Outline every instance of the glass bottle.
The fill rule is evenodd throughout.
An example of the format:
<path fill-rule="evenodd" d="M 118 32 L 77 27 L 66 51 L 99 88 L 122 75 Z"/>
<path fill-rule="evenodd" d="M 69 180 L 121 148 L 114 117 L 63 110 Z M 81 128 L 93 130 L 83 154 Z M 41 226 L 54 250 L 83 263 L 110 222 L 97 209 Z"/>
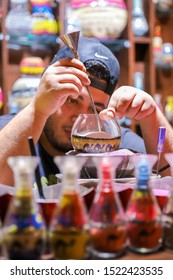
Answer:
<path fill-rule="evenodd" d="M 27 44 L 28 42 L 28 36 L 30 33 L 32 28 L 31 15 L 28 8 L 28 0 L 10 0 L 10 9 L 8 13 L 6 18 L 5 23 L 7 30 L 7 32 L 10 36 L 10 41 L 17 44 Z"/>
<path fill-rule="evenodd" d="M 116 168 L 122 160 L 122 157 L 118 156 L 114 157 L 102 157 L 94 158 L 95 164 L 96 164 L 100 181 L 98 186 L 96 192 L 93 202 L 91 206 L 89 214 L 89 218 L 91 238 L 91 253 L 93 257 L 108 259 L 115 258 L 121 255 L 125 252 L 126 244 L 126 229 L 124 211 L 119 198 L 116 192 L 115 188 L 114 181 L 113 181 Z"/>
<path fill-rule="evenodd" d="M 80 30 L 82 35 L 88 37 L 92 37 L 97 38 L 101 40 L 110 39 L 115 39 L 119 37 L 125 28 L 127 24 L 128 17 L 128 13 L 126 3 L 126 1 L 122 0 L 89 0 L 85 1 L 81 0 L 71 0 L 67 1 L 66 14 L 66 33 L 74 32 L 75 31 Z"/>
<path fill-rule="evenodd" d="M 68 156 L 55 156 L 55 162 L 59 167 L 62 173 L 62 187 L 61 194 L 59 200 L 57 209 L 50 226 L 50 231 L 49 235 L 53 253 L 55 259 L 84 259 L 88 257 L 88 246 L 90 238 L 88 220 L 86 207 L 82 196 L 80 196 L 79 191 L 78 179 L 80 170 L 86 159 L 84 157 Z"/>
<path fill-rule="evenodd" d="M 165 108 L 165 115 L 170 124 L 173 126 L 173 96 L 171 95 L 169 95 L 168 94 L 166 103 Z"/>
<path fill-rule="evenodd" d="M 58 24 L 54 16 L 50 1 L 48 0 L 41 0 L 43 1 L 35 0 L 31 0 L 32 6 L 31 21 L 32 19 L 32 31 L 30 35 L 30 40 L 34 42 L 34 43 L 46 45 L 52 44 L 56 44 L 57 34 L 58 36 Z"/>
<path fill-rule="evenodd" d="M 133 0 L 132 17 L 132 29 L 134 36 L 145 36 L 148 31 L 148 24 L 144 13 L 143 4 L 143 0 Z"/>
<path fill-rule="evenodd" d="M 157 155 L 137 155 L 133 157 L 134 165 L 135 163 L 136 181 L 136 186 L 133 191 L 127 206 L 126 213 L 126 219 L 128 238 L 129 248 L 135 252 L 144 253 L 150 253 L 156 251 L 161 247 L 162 241 L 162 236 L 163 232 L 162 228 L 161 211 L 157 203 L 157 201 L 150 187 L 150 176 L 152 167 L 156 163 L 157 159 Z"/>
<path fill-rule="evenodd" d="M 134 87 L 138 88 L 139 89 L 144 90 L 144 74 L 141 72 L 135 72 L 134 75 Z"/>
<path fill-rule="evenodd" d="M 170 192 L 166 202 L 163 208 L 163 219 L 164 233 L 163 242 L 165 246 L 171 249 L 173 249 L 173 153 L 166 153 L 165 156 L 166 159 L 170 165 L 171 169 L 172 183 L 170 190 Z"/>
<path fill-rule="evenodd" d="M 20 260 L 25 259 L 40 259 L 44 248 L 46 233 L 45 229 L 45 225 L 34 197 L 33 191 L 34 171 L 39 161 L 38 157 L 22 156 L 16 157 L 9 157 L 8 162 L 14 173 L 14 177 L 16 189 L 14 197 L 10 203 L 6 216 L 3 229 L 5 248 L 6 254 L 9 259 L 16 259 Z"/>
<path fill-rule="evenodd" d="M 173 54 L 172 56 L 173 52 L 173 47 L 172 43 L 168 42 L 164 42 L 166 43 L 163 43 L 162 47 L 162 51 L 163 55 L 162 54 L 163 63 L 167 64 L 169 64 L 167 65 L 172 64 L 173 60 Z"/>
<path fill-rule="evenodd" d="M 161 63 L 163 58 L 162 48 L 163 44 L 163 40 L 161 34 L 161 28 L 160 24 L 157 24 L 155 27 L 154 32 L 154 36 L 152 40 L 153 50 L 153 55 L 155 64 L 156 63 Z"/>
<path fill-rule="evenodd" d="M 40 80 L 41 73 L 42 73 L 45 67 L 43 59 L 39 57 L 29 56 L 24 58 L 20 61 L 20 77 L 17 78 L 14 82 L 8 94 L 8 112 L 9 114 L 14 115 L 20 111 L 29 104 L 35 94 L 39 84 Z"/>

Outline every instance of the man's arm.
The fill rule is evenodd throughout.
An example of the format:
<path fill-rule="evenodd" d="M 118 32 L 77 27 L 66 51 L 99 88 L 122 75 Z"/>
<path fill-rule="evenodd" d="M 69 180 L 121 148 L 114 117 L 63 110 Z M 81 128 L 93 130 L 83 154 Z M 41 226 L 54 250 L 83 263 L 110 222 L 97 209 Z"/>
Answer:
<path fill-rule="evenodd" d="M 36 93 L 29 105 L 27 106 L 12 119 L 0 132 L 0 183 L 13 186 L 14 184 L 12 171 L 8 165 L 7 160 L 9 156 L 25 155 L 29 155 L 28 136 L 32 136 L 36 144 L 42 132 L 46 122 L 50 115 L 54 113 L 66 100 L 69 95 L 76 99 L 81 91 L 83 86 L 89 85 L 90 81 L 87 74 L 84 66 L 78 59 L 72 59 L 66 58 L 56 62 L 48 67 L 42 76 Z"/>
<path fill-rule="evenodd" d="M 157 149 L 158 131 L 160 126 L 164 126 L 166 129 L 166 136 L 165 140 L 164 153 L 169 153 L 173 152 L 173 129 L 160 110 L 157 106 L 152 96 L 145 92 L 136 88 L 128 86 L 122 86 L 115 91 L 111 97 L 108 106 L 107 110 L 102 112 L 103 114 L 107 113 L 109 117 L 113 118 L 116 116 L 120 118 L 124 116 L 129 117 L 127 118 L 138 120 L 141 128 L 142 133 L 146 148 L 146 152 L 152 154 L 158 154 Z M 161 157 L 160 165 L 161 167 L 167 164 L 163 154 Z M 170 175 L 170 168 L 161 174 L 165 175 Z"/>
<path fill-rule="evenodd" d="M 13 185 L 13 176 L 11 168 L 7 165 L 7 158 L 10 156 L 25 155 L 29 155 L 28 136 L 32 136 L 36 144 L 40 136 L 45 123 L 46 119 L 45 115 L 40 114 L 35 111 L 33 106 L 31 104 L 25 108 L 19 113 L 1 130 L 0 135 L 0 141 L 1 145 L 0 152 L 0 183 L 9 185 Z"/>

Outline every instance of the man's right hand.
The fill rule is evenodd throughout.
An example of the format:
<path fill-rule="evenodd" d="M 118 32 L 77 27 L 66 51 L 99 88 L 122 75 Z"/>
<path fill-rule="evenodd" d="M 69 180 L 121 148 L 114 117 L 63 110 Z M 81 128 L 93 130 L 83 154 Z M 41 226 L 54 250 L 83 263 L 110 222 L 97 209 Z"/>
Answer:
<path fill-rule="evenodd" d="M 85 67 L 82 62 L 76 59 L 65 58 L 56 62 L 48 67 L 42 75 L 38 89 L 34 98 L 33 97 L 34 106 L 36 106 L 36 111 L 42 113 L 48 117 L 55 112 L 58 107 L 62 106 L 68 97 L 69 96 L 74 97 L 72 98 L 77 98 L 81 91 L 83 86 L 88 86 L 90 83 Z"/>

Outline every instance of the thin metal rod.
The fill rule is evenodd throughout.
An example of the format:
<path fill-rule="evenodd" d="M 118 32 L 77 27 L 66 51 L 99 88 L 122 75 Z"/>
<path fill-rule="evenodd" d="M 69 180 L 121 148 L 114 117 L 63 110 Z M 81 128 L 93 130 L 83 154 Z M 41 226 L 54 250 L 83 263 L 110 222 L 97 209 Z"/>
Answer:
<path fill-rule="evenodd" d="M 160 153 L 159 151 L 158 156 L 157 166 L 156 170 L 157 172 L 156 173 L 158 177 L 159 174 L 159 168 L 161 155 L 161 151 Z"/>
<path fill-rule="evenodd" d="M 95 106 L 94 101 L 91 94 L 88 86 L 86 86 L 87 91 L 90 98 L 91 103 L 92 107 L 93 110 L 96 117 L 98 126 L 98 130 L 101 131 L 100 123 L 99 118 L 99 116 Z"/>

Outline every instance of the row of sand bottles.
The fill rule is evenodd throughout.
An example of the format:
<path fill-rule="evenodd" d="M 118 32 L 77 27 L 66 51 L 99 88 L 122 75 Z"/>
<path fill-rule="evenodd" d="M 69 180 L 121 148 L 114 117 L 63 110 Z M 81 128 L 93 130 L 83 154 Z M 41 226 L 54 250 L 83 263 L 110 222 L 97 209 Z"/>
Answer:
<path fill-rule="evenodd" d="M 6 258 L 13 259 L 40 259 L 45 252 L 46 236 L 48 236 L 53 254 L 53 259 L 75 259 L 98 258 L 105 259 L 116 258 L 125 253 L 127 248 L 140 253 L 151 253 L 157 251 L 163 244 L 173 249 L 173 196 L 171 191 L 163 213 L 160 209 L 150 187 L 149 180 L 152 168 L 157 159 L 157 155 L 136 155 L 133 159 L 137 162 L 136 167 L 136 186 L 133 190 L 125 212 L 123 208 L 114 182 L 115 170 L 122 160 L 121 156 L 113 157 L 94 157 L 93 160 L 98 170 L 99 182 L 94 199 L 88 212 L 82 195 L 81 197 L 78 182 L 80 170 L 85 163 L 87 157 L 69 156 L 56 157 L 55 162 L 59 167 L 62 173 L 62 189 L 61 194 L 58 200 L 56 209 L 46 235 L 46 227 L 34 195 L 32 187 L 34 170 L 40 160 L 36 157 L 9 157 L 8 162 L 14 173 L 16 191 L 8 209 L 6 217 L 0 232 L 1 234 L 0 239 L 3 246 L 3 254 Z M 167 158 L 169 162 L 173 162 L 173 154 L 166 154 Z"/>

